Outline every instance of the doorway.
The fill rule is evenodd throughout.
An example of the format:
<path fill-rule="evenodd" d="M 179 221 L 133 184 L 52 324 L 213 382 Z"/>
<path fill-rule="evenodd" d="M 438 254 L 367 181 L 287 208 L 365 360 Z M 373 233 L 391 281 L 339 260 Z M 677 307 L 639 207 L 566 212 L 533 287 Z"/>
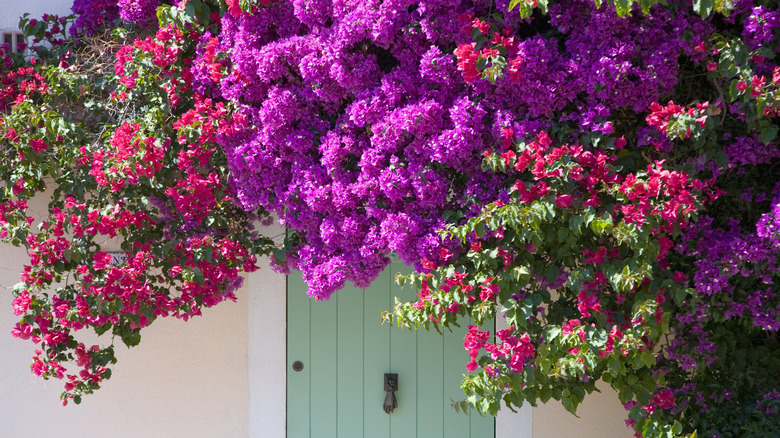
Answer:
<path fill-rule="evenodd" d="M 396 285 L 394 279 L 397 272 L 408 273 L 410 269 L 399 262 L 394 262 L 365 290 L 348 287 L 337 292 L 326 302 L 317 302 L 306 296 L 306 286 L 298 273 L 288 276 L 287 324 L 287 438 L 492 438 L 495 434 L 495 418 L 473 412 L 468 415 L 454 410 L 451 404 L 464 398 L 460 385 L 469 357 L 462 345 L 467 323 L 453 333 L 447 332 L 443 336 L 436 332 L 412 331 L 381 323 L 380 312 L 391 310 L 396 296 L 403 300 L 415 299 L 416 291 Z M 389 414 L 382 409 L 385 398 L 384 377 L 386 373 L 397 374 L 396 408 Z"/>

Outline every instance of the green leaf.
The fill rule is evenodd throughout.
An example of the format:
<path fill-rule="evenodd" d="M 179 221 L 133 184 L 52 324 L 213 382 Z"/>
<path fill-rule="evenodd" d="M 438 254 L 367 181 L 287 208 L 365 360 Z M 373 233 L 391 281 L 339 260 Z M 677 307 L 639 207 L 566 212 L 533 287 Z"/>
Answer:
<path fill-rule="evenodd" d="M 581 229 L 584 223 L 583 217 L 579 215 L 574 215 L 569 218 L 569 226 L 570 230 L 574 232 L 574 234 L 578 236 L 581 235 Z"/>
<path fill-rule="evenodd" d="M 599 235 L 603 234 L 607 226 L 606 222 L 600 219 L 596 219 L 590 224 L 592 231 L 598 235 Z"/>
<path fill-rule="evenodd" d="M 717 12 L 725 16 L 729 16 L 730 13 L 733 9 L 733 0 L 715 0 L 715 8 Z"/>
<path fill-rule="evenodd" d="M 553 326 L 548 328 L 546 332 L 545 339 L 548 342 L 553 342 L 562 332 L 562 331 L 561 327 L 557 326 Z"/>
<path fill-rule="evenodd" d="M 99 336 L 103 334 L 108 331 L 111 327 L 111 323 L 107 323 L 105 324 L 100 326 L 96 326 L 94 329 L 95 333 Z"/>
<path fill-rule="evenodd" d="M 194 281 L 200 285 L 204 284 L 205 278 L 204 279 L 204 274 L 202 272 L 199 268 L 196 267 L 193 269 Z"/>
<path fill-rule="evenodd" d="M 757 97 L 756 104 L 756 110 L 757 114 L 763 114 L 765 109 L 767 105 L 767 96 L 764 94 L 762 94 Z"/>
<path fill-rule="evenodd" d="M 712 0 L 693 0 L 693 5 L 694 11 L 704 18 L 709 16 L 713 12 L 713 7 Z"/>
<path fill-rule="evenodd" d="M 681 305 L 688 295 L 687 290 L 682 288 L 673 288 L 671 291 L 674 300 L 677 305 Z"/>
<path fill-rule="evenodd" d="M 632 0 L 615 0 L 615 7 L 617 12 L 619 16 L 623 17 L 629 14 L 631 6 L 633 2 Z"/>
<path fill-rule="evenodd" d="M 195 7 L 194 2 L 188 2 L 185 7 L 184 11 L 187 15 L 191 17 L 195 17 L 196 12 L 196 8 Z"/>
<path fill-rule="evenodd" d="M 548 387 L 543 387 L 539 392 L 539 399 L 543 402 L 541 403 L 546 403 L 552 396 L 552 390 Z"/>
<path fill-rule="evenodd" d="M 559 273 L 558 267 L 554 265 L 549 265 L 545 268 L 544 275 L 545 277 L 549 282 L 554 283 L 556 280 L 558 276 L 558 271 Z"/>
<path fill-rule="evenodd" d="M 530 276 L 530 272 L 527 266 L 517 266 L 513 268 L 514 277 L 516 281 L 520 283 L 526 283 Z"/>
<path fill-rule="evenodd" d="M 621 365 L 619 360 L 615 358 L 611 358 L 608 363 L 608 366 L 609 372 L 615 376 L 617 376 L 621 368 Z"/>
<path fill-rule="evenodd" d="M 762 130 L 759 136 L 760 140 L 766 145 L 770 143 L 777 136 L 778 130 L 778 125 L 771 124 Z"/>
<path fill-rule="evenodd" d="M 129 330 L 122 333 L 121 338 L 123 342 L 127 347 L 131 347 L 136 346 L 140 343 L 141 337 L 140 331 L 137 329 L 135 330 Z"/>
<path fill-rule="evenodd" d="M 478 221 L 474 227 L 474 230 L 478 238 L 480 238 L 484 236 L 486 232 L 486 226 L 484 222 L 482 221 Z"/>
<path fill-rule="evenodd" d="M 565 409 L 576 416 L 577 403 L 569 389 L 564 389 L 561 395 L 561 401 Z"/>

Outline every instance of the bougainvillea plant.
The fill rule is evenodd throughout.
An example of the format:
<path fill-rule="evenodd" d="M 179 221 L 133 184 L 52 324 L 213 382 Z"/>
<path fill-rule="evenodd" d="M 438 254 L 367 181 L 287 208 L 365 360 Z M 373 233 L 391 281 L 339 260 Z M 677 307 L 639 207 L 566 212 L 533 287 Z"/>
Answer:
<path fill-rule="evenodd" d="M 65 30 L 71 19 L 47 16 L 40 20 L 22 20 L 27 37 L 61 43 L 43 46 L 29 61 L 20 60 L 3 71 L 0 125 L 3 155 L 0 170 L 4 183 L 0 206 L 0 238 L 28 250 L 29 260 L 14 291 L 13 311 L 21 318 L 12 335 L 36 343 L 32 370 L 38 377 L 64 379 L 63 403 L 93 391 L 111 374 L 110 365 L 115 363 L 113 339 L 120 339 L 130 347 L 140 342 L 140 331 L 159 317 L 174 316 L 185 320 L 225 300 L 233 300 L 243 278 L 239 274 L 257 269 L 256 256 L 270 252 L 274 243 L 253 229 L 267 217 L 261 209 L 246 213 L 236 202 L 228 180 L 227 161 L 215 138 L 236 128 L 224 104 L 192 91 L 192 69 L 197 41 L 192 34 L 202 33 L 204 28 L 185 14 L 170 14 L 172 21 L 154 30 L 119 27 L 112 31 L 88 27 L 91 36 L 85 36 L 77 43 L 66 39 Z M 85 329 L 114 334 L 105 345 L 83 344 L 79 332 Z"/>
<path fill-rule="evenodd" d="M 348 281 L 365 288 L 387 265 L 392 252 L 417 271 L 405 280 L 420 289 L 418 301 L 397 304 L 392 316 L 401 325 L 441 329 L 473 319 L 464 342 L 464 403 L 492 415 L 500 408 L 559 399 L 572 413 L 600 379 L 617 390 L 636 436 L 764 436 L 780 434 L 780 299 L 776 291 L 780 229 L 778 114 L 780 10 L 769 0 L 710 1 L 474 0 L 303 0 L 153 1 L 75 2 L 77 17 L 64 40 L 67 19 L 25 20 L 27 35 L 51 42 L 30 60 L 5 56 L 0 100 L 3 161 L 2 238 L 28 249 L 31 261 L 15 291 L 15 309 L 22 318 L 13 334 L 39 343 L 33 369 L 38 375 L 67 378 L 65 400 L 95 389 L 114 359 L 110 348 L 86 347 L 73 337 L 81 327 L 113 332 L 131 345 L 157 315 L 189 316 L 232 295 L 241 271 L 254 269 L 253 257 L 274 247 L 251 227 L 272 213 L 289 230 L 284 247 L 272 252 L 277 270 L 300 269 L 314 299 L 326 299 Z M 35 195 L 49 199 L 49 217 L 34 218 L 27 204 Z M 124 250 L 126 261 L 112 264 L 105 249 L 113 244 Z M 83 369 L 79 375 L 63 369 L 68 361 Z M 492 332 L 497 318 L 508 328 Z"/>

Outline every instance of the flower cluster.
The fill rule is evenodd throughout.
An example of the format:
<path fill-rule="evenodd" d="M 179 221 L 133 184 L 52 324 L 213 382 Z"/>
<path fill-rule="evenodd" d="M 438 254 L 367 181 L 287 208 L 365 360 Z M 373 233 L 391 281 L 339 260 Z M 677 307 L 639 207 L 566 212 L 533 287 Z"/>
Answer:
<path fill-rule="evenodd" d="M 92 35 L 96 32 L 108 26 L 113 26 L 119 15 L 119 7 L 116 0 L 74 0 L 71 10 L 77 17 L 75 21 L 70 28 L 71 35 Z"/>
<path fill-rule="evenodd" d="M 246 13 L 223 16 L 219 47 L 215 48 L 213 36 L 204 41 L 196 87 L 219 90 L 221 96 L 232 101 L 247 121 L 246 131 L 220 140 L 228 155 L 240 202 L 248 209 L 260 206 L 276 212 L 282 222 L 297 232 L 301 242 L 281 267 L 301 269 L 314 297 L 326 298 L 348 280 L 363 287 L 387 264 L 386 254 L 392 250 L 404 261 L 420 267 L 420 259 L 436 260 L 442 211 L 459 211 L 471 216 L 498 194 L 497 179 L 481 169 L 480 155 L 509 128 L 513 136 L 531 136 L 551 126 L 560 114 L 579 125 L 578 131 L 596 128 L 609 132 L 610 108 L 627 106 L 642 111 L 675 85 L 678 55 L 694 48 L 678 35 L 685 29 L 705 38 L 712 29 L 684 14 L 673 16 L 661 8 L 630 23 L 608 8 L 597 9 L 587 1 L 570 1 L 550 9 L 550 17 L 536 17 L 533 24 L 509 20 L 503 25 L 479 18 L 490 10 L 486 3 L 466 1 L 453 5 L 430 0 L 410 9 L 400 4 L 314 7 L 279 1 Z M 515 36 L 539 27 L 558 29 L 560 36 L 521 38 Z M 213 61 L 218 50 L 229 55 L 230 71 L 222 74 L 225 63 Z M 485 72 L 495 75 L 496 87 L 486 87 L 477 77 Z M 618 55 L 608 60 L 594 55 L 608 47 Z M 445 51 L 455 43 L 456 66 Z M 504 65 L 511 71 L 506 79 L 498 78 Z M 462 70 L 467 87 L 452 72 Z M 659 53 L 646 60 L 640 55 L 647 52 Z M 272 25 L 284 21 L 283 29 Z"/>
<path fill-rule="evenodd" d="M 155 12 L 160 0 L 119 0 L 116 2 L 119 9 L 119 17 L 123 20 L 136 23 L 141 25 L 146 24 L 151 20 L 155 18 Z"/>
<path fill-rule="evenodd" d="M 14 290 L 14 313 L 21 318 L 11 334 L 38 345 L 31 369 L 37 376 L 64 380 L 63 404 L 96 390 L 111 373 L 111 365 L 115 363 L 113 339 L 88 347 L 79 340 L 81 331 L 89 328 L 100 334 L 110 331 L 130 347 L 139 343 L 141 331 L 160 317 L 172 316 L 186 320 L 225 300 L 235 300 L 235 292 L 242 282 L 241 273 L 256 270 L 256 256 L 270 252 L 272 242 L 254 231 L 252 223 L 265 215 L 263 211 L 243 212 L 237 206 L 228 183 L 226 159 L 215 138 L 237 129 L 223 103 L 216 103 L 191 91 L 191 67 L 197 39 L 187 39 L 182 29 L 196 30 L 196 22 L 163 23 L 153 36 L 106 42 L 86 32 L 61 51 L 39 51 L 40 58 L 31 60 L 21 67 L 2 72 L 4 112 L 0 113 L 0 139 L 8 153 L 0 168 L 5 188 L 0 195 L 0 238 L 27 250 L 29 259 Z M 29 202 L 48 201 L 48 212 L 34 215 Z M 177 8 L 169 8 L 176 19 L 187 20 Z M 25 31 L 38 29 L 38 23 L 28 22 Z M 82 108 L 73 108 L 73 101 L 85 102 Z M 104 55 L 109 48 L 117 53 L 114 57 Z"/>
<path fill-rule="evenodd" d="M 164 150 L 161 145 L 155 144 L 158 140 L 154 137 L 148 137 L 138 138 L 139 124 L 132 124 L 125 122 L 114 133 L 109 143 L 112 148 L 108 151 L 99 150 L 90 154 L 84 146 L 80 150 L 82 156 L 77 160 L 79 164 L 92 166 L 88 173 L 94 177 L 98 185 L 104 186 L 108 185 L 113 192 L 120 192 L 125 184 L 137 185 L 142 177 L 150 179 L 163 167 Z"/>
<path fill-rule="evenodd" d="M 629 412 L 628 424 L 640 436 L 660 436 L 696 430 L 718 437 L 747 416 L 755 430 L 778 430 L 764 401 L 741 385 L 753 368 L 728 368 L 747 348 L 766 367 L 777 369 L 771 358 L 778 350 L 769 340 L 780 325 L 780 305 L 772 288 L 777 272 L 775 208 L 777 147 L 776 136 L 773 46 L 763 47 L 771 36 L 774 10 L 740 3 L 729 22 L 745 20 L 743 35 L 735 35 L 698 18 L 655 8 L 609 26 L 614 29 L 644 21 L 646 27 L 618 33 L 620 37 L 637 32 L 660 32 L 665 20 L 689 31 L 693 38 L 664 37 L 654 41 L 664 47 L 659 58 L 641 55 L 610 70 L 610 62 L 621 58 L 620 50 L 595 49 L 577 55 L 577 42 L 587 42 L 591 48 L 605 41 L 620 48 L 616 38 L 590 33 L 604 17 L 587 11 L 589 4 L 559 2 L 549 7 L 549 24 L 562 33 L 569 62 L 598 57 L 598 70 L 588 71 L 588 80 L 599 85 L 579 92 L 560 105 L 548 100 L 566 96 L 565 91 L 543 91 L 544 111 L 552 111 L 555 122 L 544 124 L 545 113 L 523 108 L 518 113 L 533 120 L 503 127 L 494 147 L 485 153 L 487 167 L 512 175 L 504 181 L 509 198 L 502 193 L 477 216 L 443 234 L 470 246 L 471 250 L 447 248 L 456 255 L 436 272 L 426 273 L 427 283 L 448 285 L 453 280 L 451 264 L 458 278 L 474 278 L 459 289 L 476 288 L 485 277 L 501 286 L 500 308 L 516 336 L 529 332 L 538 353 L 530 365 L 536 372 L 516 389 L 517 380 L 492 367 L 463 382 L 467 392 L 487 403 L 499 403 L 496 394 L 522 393 L 524 397 L 546 399 L 556 386 L 555 377 L 578 378 L 578 393 L 568 388 L 560 400 L 573 411 L 592 379 L 603 377 L 626 397 L 624 367 L 649 367 L 645 389 L 623 399 Z M 454 55 L 463 80 L 491 101 L 489 82 L 496 89 L 512 83 L 526 98 L 555 80 L 527 51 L 533 41 L 547 63 L 555 62 L 555 51 L 541 35 L 512 40 L 511 21 L 465 15 L 460 21 L 474 41 L 459 43 Z M 430 298 L 395 309 L 402 323 L 447 325 L 464 313 L 478 320 L 494 314 L 484 300 L 460 300 L 452 312 L 446 293 L 430 292 Z M 490 341 L 475 343 L 467 336 L 467 348 L 472 354 L 470 373 L 488 363 L 476 353 Z M 668 329 L 674 334 L 656 361 L 647 356 Z M 708 79 L 705 83 L 678 82 L 690 68 Z M 768 18 L 761 37 L 755 37 L 755 11 Z M 579 142 L 553 148 L 548 139 L 554 132 L 566 142 L 573 137 Z M 565 109 L 581 100 L 588 103 L 570 118 Z M 693 86 L 710 90 L 688 104 Z M 778 387 L 773 372 L 761 374 L 765 385 Z M 558 314 L 555 305 L 566 298 L 570 313 Z M 619 89 L 636 79 L 649 88 Z M 650 76 L 642 76 L 641 63 L 654 64 Z M 721 415 L 737 402 L 741 415 Z M 581 27 L 571 27 L 561 16 L 573 22 L 583 16 Z M 666 107 L 658 103 L 661 96 L 674 98 Z M 554 289 L 556 301 L 538 288 Z M 507 105 L 495 111 L 495 118 L 507 111 Z M 538 380 L 539 370 L 552 380 Z M 580 156 L 594 157 L 585 166 Z M 652 152 L 636 148 L 653 144 Z M 517 179 L 512 170 L 529 176 Z M 483 374 L 501 382 L 493 385 Z M 540 128 L 551 134 L 536 136 Z M 690 64 L 677 63 L 684 55 Z"/>
<path fill-rule="evenodd" d="M 0 80 L 0 110 L 6 110 L 10 107 L 21 103 L 37 94 L 45 94 L 48 90 L 48 86 L 44 78 L 31 67 L 21 67 L 13 71 L 8 71 Z M 16 141 L 18 137 L 15 131 L 6 131 L 5 137 L 12 141 Z"/>

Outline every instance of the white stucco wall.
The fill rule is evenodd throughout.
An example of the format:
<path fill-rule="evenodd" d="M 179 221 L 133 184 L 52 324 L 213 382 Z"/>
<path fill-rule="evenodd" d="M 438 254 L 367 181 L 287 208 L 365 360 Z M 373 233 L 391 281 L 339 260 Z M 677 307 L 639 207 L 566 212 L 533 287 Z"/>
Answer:
<path fill-rule="evenodd" d="M 248 301 L 249 309 L 248 357 L 249 379 L 248 377 L 249 403 L 248 409 L 249 415 L 249 437 L 256 438 L 264 437 L 285 438 L 286 429 L 286 277 L 272 272 L 269 268 L 265 267 L 260 271 L 253 272 L 248 279 L 247 285 L 251 291 Z M 266 235 L 273 236 L 280 235 L 284 230 L 280 227 L 270 227 Z M 261 260 L 259 266 L 267 266 L 268 260 Z"/>
<path fill-rule="evenodd" d="M 20 17 L 26 12 L 31 14 L 32 18 L 40 18 L 44 13 L 61 15 L 67 15 L 71 14 L 70 8 L 73 3 L 73 0 L 32 0 L 28 1 L 10 0 L 0 0 L 0 30 L 17 30 Z"/>
<path fill-rule="evenodd" d="M 249 387 L 248 347 L 249 319 L 249 291 L 253 289 L 252 282 L 271 276 L 280 277 L 267 268 L 253 274 L 238 293 L 238 302 L 224 302 L 213 308 L 204 310 L 204 315 L 186 322 L 172 318 L 160 318 L 151 326 L 143 330 L 141 345 L 129 349 L 118 339 L 115 349 L 118 362 L 113 368 L 113 376 L 95 394 L 85 397 L 81 405 L 62 406 L 59 397 L 64 382 L 55 380 L 43 381 L 30 373 L 29 364 L 36 345 L 11 337 L 10 330 L 20 319 L 13 314 L 11 287 L 19 281 L 19 274 L 29 259 L 24 250 L 3 244 L 0 248 L 0 395 L 0 437 L 33 437 L 58 436 L 63 438 L 93 436 L 117 438 L 144 437 L 200 438 L 219 437 L 248 437 Z M 75 335 L 87 345 L 110 343 L 110 334 L 99 337 L 84 329 Z M 30 203 L 30 215 L 41 218 L 46 210 L 46 197 L 38 197 Z M 267 291 L 284 296 L 284 288 Z"/>
<path fill-rule="evenodd" d="M 626 412 L 618 399 L 617 393 L 606 385 L 597 385 L 601 392 L 596 392 L 586 395 L 584 401 L 578 408 L 576 417 L 564 409 L 561 403 L 549 403 L 533 410 L 533 422 L 534 438 L 556 438 L 565 437 L 588 438 L 629 438 L 635 435 L 625 426 Z"/>
<path fill-rule="evenodd" d="M 118 361 L 111 379 L 93 395 L 85 397 L 81 405 L 61 406 L 58 396 L 62 389 L 62 381 L 41 381 L 30 372 L 29 363 L 35 347 L 31 342 L 14 339 L 9 331 L 18 320 L 12 313 L 9 286 L 18 281 L 18 273 L 26 256 L 23 251 L 3 247 L 0 257 L 0 395 L 0 437 L 32 437 L 57 436 L 65 438 L 90 436 L 115 437 L 247 437 L 249 396 L 248 385 L 248 286 L 238 292 L 238 303 L 226 302 L 204 312 L 204 316 L 185 322 L 173 319 L 161 319 L 143 331 L 141 344 L 129 350 L 120 342 L 116 347 Z"/>

